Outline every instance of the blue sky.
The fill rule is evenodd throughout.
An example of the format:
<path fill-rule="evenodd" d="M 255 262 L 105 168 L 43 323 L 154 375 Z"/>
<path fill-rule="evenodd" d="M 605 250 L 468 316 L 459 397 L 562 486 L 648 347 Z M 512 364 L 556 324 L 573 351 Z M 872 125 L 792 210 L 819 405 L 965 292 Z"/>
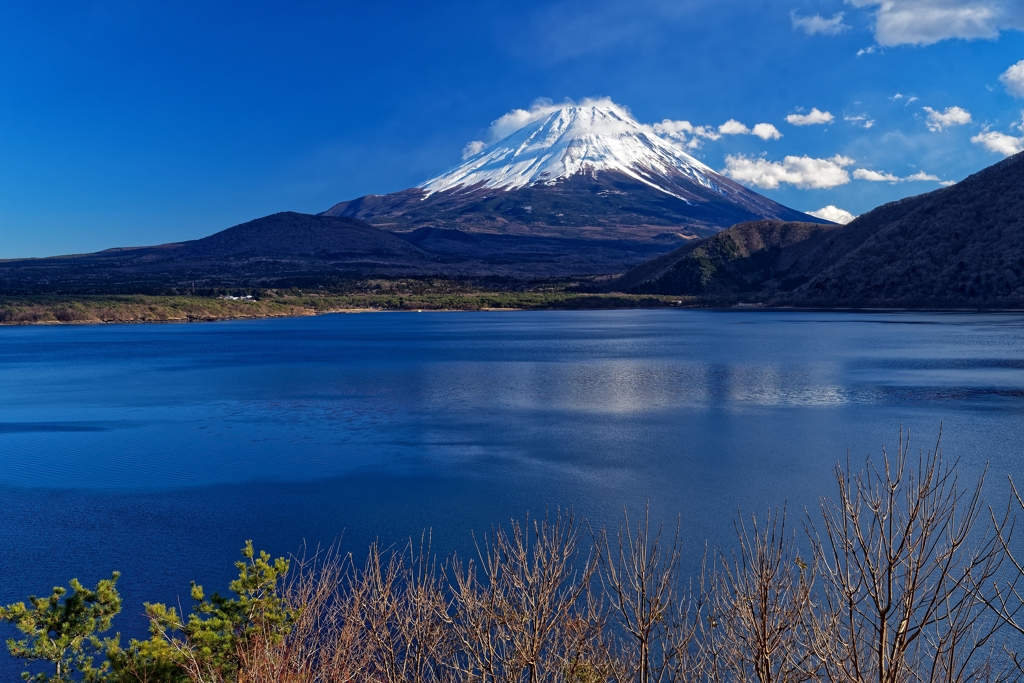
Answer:
<path fill-rule="evenodd" d="M 1024 145 L 1024 63 L 1024 9 L 1022 0 L 754 0 L 615 0 L 376 2 L 220 3 L 115 1 L 39 2 L 0 3 L 0 258 L 49 255 L 195 238 L 279 210 L 318 212 L 343 199 L 404 189 L 459 162 L 466 143 L 486 137 L 491 121 L 537 101 L 609 97 L 645 123 L 682 122 L 705 127 L 693 154 L 717 170 L 727 170 L 770 197 L 804 211 L 832 204 L 858 214 L 881 203 L 940 187 L 936 180 L 901 180 L 920 173 L 955 182 Z M 780 139 L 717 132 L 728 121 L 776 126 Z M 815 109 L 831 122 L 796 126 L 787 117 L 811 115 Z"/>

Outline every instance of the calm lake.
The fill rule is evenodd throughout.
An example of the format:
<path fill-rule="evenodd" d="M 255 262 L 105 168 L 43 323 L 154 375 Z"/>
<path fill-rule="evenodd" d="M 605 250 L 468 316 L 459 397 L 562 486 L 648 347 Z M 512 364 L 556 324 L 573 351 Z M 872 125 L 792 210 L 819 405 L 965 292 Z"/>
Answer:
<path fill-rule="evenodd" d="M 832 470 L 849 450 L 855 462 L 896 444 L 901 424 L 911 429 L 914 447 L 931 448 L 943 424 L 943 450 L 971 477 L 989 463 L 989 499 L 1005 501 L 1007 474 L 1024 482 L 1024 316 L 1013 314 L 855 314 L 659 310 L 651 311 L 425 313 L 334 315 L 311 318 L 202 324 L 0 328 L 0 603 L 12 602 L 77 576 L 89 584 L 117 568 L 126 607 L 114 625 L 124 633 L 140 633 L 142 601 L 186 601 L 190 579 L 223 590 L 245 539 L 280 555 L 337 540 L 357 554 L 374 537 L 390 543 L 431 528 L 439 551 L 471 549 L 472 535 L 511 518 L 567 506 L 597 525 L 617 522 L 624 506 L 636 511 L 649 500 L 655 517 L 673 524 L 680 515 L 692 565 L 698 564 L 705 541 L 728 543 L 737 510 L 761 512 L 786 502 L 795 528 L 805 509 L 835 489 Z"/>

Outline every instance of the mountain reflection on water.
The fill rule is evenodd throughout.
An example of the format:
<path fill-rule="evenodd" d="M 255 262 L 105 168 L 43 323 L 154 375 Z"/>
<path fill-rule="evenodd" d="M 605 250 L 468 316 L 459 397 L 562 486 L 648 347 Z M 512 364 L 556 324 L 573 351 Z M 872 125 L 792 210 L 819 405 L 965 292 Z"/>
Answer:
<path fill-rule="evenodd" d="M 514 516 L 569 506 L 600 526 L 649 501 L 656 516 L 674 523 L 680 515 L 693 562 L 699 562 L 704 542 L 728 543 L 736 510 L 759 511 L 786 502 L 796 516 L 833 489 L 832 468 L 850 449 L 855 461 L 896 442 L 901 424 L 911 429 L 916 447 L 931 447 L 943 423 L 943 450 L 974 476 L 989 462 L 991 498 L 1006 497 L 1006 474 L 1024 480 L 1020 435 L 1024 426 L 1024 314 L 879 314 L 659 310 L 649 311 L 381 314 L 179 325 L 0 328 L 0 480 L 0 602 L 11 602 L 77 576 L 87 582 L 119 568 L 125 595 L 124 633 L 141 630 L 140 602 L 184 598 L 191 578 L 223 589 L 244 540 L 281 554 L 344 537 L 344 545 L 357 552 L 373 537 L 392 542 L 430 526 L 440 550 L 472 548 L 471 534 Z"/>

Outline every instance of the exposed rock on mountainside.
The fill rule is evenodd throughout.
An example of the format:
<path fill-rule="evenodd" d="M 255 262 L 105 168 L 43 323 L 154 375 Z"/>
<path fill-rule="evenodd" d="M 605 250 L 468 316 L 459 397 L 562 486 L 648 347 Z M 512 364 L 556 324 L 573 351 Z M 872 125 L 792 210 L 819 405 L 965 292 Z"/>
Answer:
<path fill-rule="evenodd" d="M 325 215 L 355 217 L 396 232 L 426 227 L 456 228 L 473 232 L 590 239 L 650 239 L 667 232 L 697 236 L 708 235 L 741 221 L 764 218 L 821 222 L 817 219 L 778 204 L 722 176 L 633 119 L 626 111 L 608 102 L 584 106 L 566 105 L 529 124 L 449 170 L 412 189 L 387 195 L 372 195 L 334 205 Z"/>
<path fill-rule="evenodd" d="M 740 225 L 639 266 L 620 278 L 616 288 L 625 291 L 722 296 L 786 305 L 831 307 L 1024 308 L 1024 152 L 969 177 L 954 186 L 881 206 L 844 226 L 822 228 L 764 223 Z"/>

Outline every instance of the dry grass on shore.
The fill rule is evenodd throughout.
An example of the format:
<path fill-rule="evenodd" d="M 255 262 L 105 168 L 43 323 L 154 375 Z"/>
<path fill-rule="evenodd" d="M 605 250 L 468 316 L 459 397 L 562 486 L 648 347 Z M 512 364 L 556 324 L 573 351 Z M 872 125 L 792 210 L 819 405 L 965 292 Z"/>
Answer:
<path fill-rule="evenodd" d="M 0 324 L 13 325 L 42 324 L 73 324 L 206 321 L 235 319 L 306 316 L 333 312 L 397 310 L 579 309 L 646 308 L 676 305 L 677 297 L 610 294 L 589 294 L 570 292 L 484 292 L 431 293 L 373 292 L 346 294 L 317 294 L 286 292 L 264 292 L 249 300 L 233 300 L 210 296 L 154 295 L 44 295 L 0 297 Z"/>

